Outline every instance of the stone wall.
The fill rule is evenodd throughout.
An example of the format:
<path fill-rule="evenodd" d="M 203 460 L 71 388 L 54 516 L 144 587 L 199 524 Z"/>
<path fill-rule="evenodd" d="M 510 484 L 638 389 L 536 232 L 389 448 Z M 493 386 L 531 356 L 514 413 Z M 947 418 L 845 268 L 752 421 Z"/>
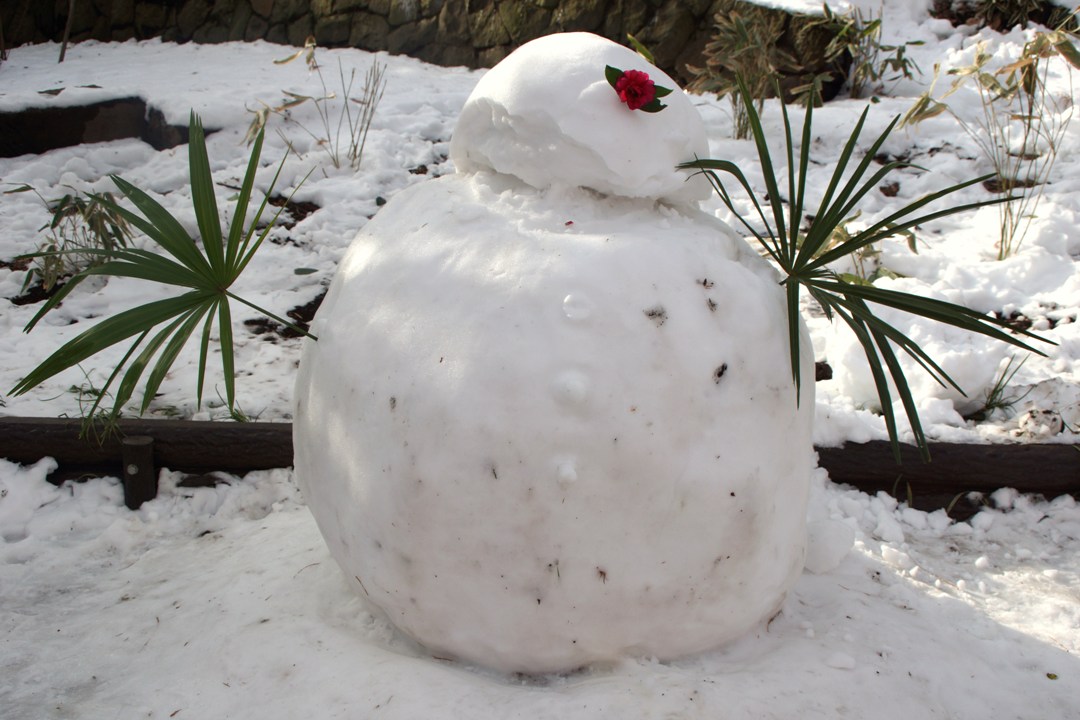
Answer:
<path fill-rule="evenodd" d="M 76 0 L 70 33 L 71 42 L 89 39 L 112 41 L 158 37 L 172 41 L 210 43 L 260 39 L 299 46 L 312 34 L 321 47 L 347 46 L 410 55 L 435 64 L 489 68 L 521 43 L 552 32 L 580 30 L 595 32 L 623 43 L 630 32 L 654 52 L 658 65 L 684 82 L 688 79 L 685 64 L 702 65 L 701 53 L 711 33 L 711 19 L 718 8 L 732 4 L 728 0 Z M 69 0 L 4 0 L 0 5 L 0 31 L 8 48 L 22 44 L 62 40 Z"/>

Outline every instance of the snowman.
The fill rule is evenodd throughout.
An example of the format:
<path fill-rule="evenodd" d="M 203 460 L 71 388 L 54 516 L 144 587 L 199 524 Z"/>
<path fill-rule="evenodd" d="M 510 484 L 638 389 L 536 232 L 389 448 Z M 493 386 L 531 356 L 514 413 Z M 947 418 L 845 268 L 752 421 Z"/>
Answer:
<path fill-rule="evenodd" d="M 462 110 L 450 147 L 456 173 L 404 189 L 361 231 L 345 256 L 311 329 L 320 338 L 304 347 L 295 390 L 295 475 L 330 550 L 357 594 L 432 654 L 507 672 L 558 672 L 635 655 L 667 659 L 713 648 L 751 631 L 775 615 L 804 565 L 808 479 L 816 463 L 811 441 L 813 384 L 804 382 L 799 399 L 791 376 L 785 301 L 777 273 L 726 225 L 697 207 L 711 187 L 676 165 L 709 154 L 703 123 L 689 100 L 668 76 L 625 47 L 589 33 L 546 36 L 522 46 L 482 78 Z M 811 377 L 811 344 L 803 328 L 802 377 Z"/>

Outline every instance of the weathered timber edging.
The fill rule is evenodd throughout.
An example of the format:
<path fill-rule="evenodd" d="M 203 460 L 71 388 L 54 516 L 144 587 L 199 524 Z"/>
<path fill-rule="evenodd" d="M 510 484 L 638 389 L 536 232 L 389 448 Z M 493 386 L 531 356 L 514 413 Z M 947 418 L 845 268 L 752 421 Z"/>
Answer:
<path fill-rule="evenodd" d="M 838 448 L 817 448 L 820 466 L 827 470 L 833 482 L 851 485 L 865 492 L 885 491 L 921 510 L 948 508 L 953 517 L 968 517 L 980 508 L 979 499 L 964 497 L 971 493 L 987 495 L 1000 488 L 1007 487 L 1049 498 L 1070 494 L 1080 498 L 1080 445 L 1029 443 L 984 445 L 951 443 L 934 443 L 930 445 L 931 463 L 923 463 L 915 446 L 901 446 L 902 465 L 896 466 L 889 443 L 885 441 L 872 441 L 867 443 L 850 443 Z"/>
<path fill-rule="evenodd" d="M 119 422 L 120 436 L 111 436 L 102 442 L 80 438 L 81 423 L 79 419 L 4 417 L 0 419 L 0 457 L 22 464 L 37 462 L 43 457 L 53 457 L 59 465 L 49 478 L 56 483 L 83 477 L 112 476 L 123 478 L 126 504 L 133 509 L 157 495 L 157 468 L 167 468 L 194 475 L 189 484 L 212 484 L 214 479 L 202 477 L 215 471 L 241 474 L 254 470 L 288 467 L 292 465 L 291 423 L 247 423 L 125 419 Z"/>
<path fill-rule="evenodd" d="M 158 150 L 172 148 L 187 142 L 188 130 L 186 126 L 169 125 L 160 110 L 149 106 L 141 97 L 125 97 L 84 105 L 53 105 L 0 113 L 0 157 L 15 157 L 25 154 L 38 154 L 57 148 L 129 138 L 139 138 Z"/>
<path fill-rule="evenodd" d="M 57 482 L 81 476 L 110 475 L 123 478 L 128 506 L 135 507 L 156 495 L 158 467 L 193 474 L 189 484 L 212 482 L 204 476 L 217 470 L 238 474 L 251 471 L 292 466 L 292 423 L 246 423 L 163 420 L 120 420 L 121 436 L 99 443 L 79 439 L 80 420 L 0 417 L 0 457 L 19 463 L 33 463 L 48 455 L 60 465 L 50 478 Z M 818 448 L 820 463 L 835 483 L 849 484 L 865 492 L 885 491 L 926 510 L 949 507 L 954 516 L 968 516 L 979 506 L 963 496 L 973 492 L 987 494 L 1002 487 L 1053 497 L 1064 494 L 1080 495 L 1080 445 L 1041 444 L 979 445 L 940 443 L 931 445 L 932 463 L 922 463 L 915 447 L 903 446 L 902 465 L 896 466 L 888 442 L 874 441 L 866 443 L 850 443 L 840 448 Z"/>

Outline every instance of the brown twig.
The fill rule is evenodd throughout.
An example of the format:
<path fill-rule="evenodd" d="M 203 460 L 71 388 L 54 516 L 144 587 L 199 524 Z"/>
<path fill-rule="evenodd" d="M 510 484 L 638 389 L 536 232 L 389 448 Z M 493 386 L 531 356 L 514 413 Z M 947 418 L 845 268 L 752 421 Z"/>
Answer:
<path fill-rule="evenodd" d="M 62 63 L 64 61 L 68 42 L 73 21 L 75 5 L 75 0 L 69 0 L 68 11 L 63 34 L 61 48 L 59 56 L 58 63 Z"/>
<path fill-rule="evenodd" d="M 0 63 L 7 59 L 8 55 L 5 41 L 4 37 L 2 15 L 0 15 Z"/>

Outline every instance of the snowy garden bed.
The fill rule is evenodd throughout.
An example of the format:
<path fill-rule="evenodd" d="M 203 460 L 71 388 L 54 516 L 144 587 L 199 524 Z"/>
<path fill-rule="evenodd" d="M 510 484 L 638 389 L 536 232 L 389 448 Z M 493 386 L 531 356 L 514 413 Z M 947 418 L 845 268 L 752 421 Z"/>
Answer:
<path fill-rule="evenodd" d="M 245 481 L 191 489 L 174 473 L 162 474 L 160 495 L 133 513 L 122 509 L 119 481 L 107 479 L 55 488 L 44 481 L 55 462 L 0 466 L 4 605 L 15 609 L 2 669 L 24 681 L 0 687 L 16 718 L 91 712 L 288 717 L 296 707 L 400 717 L 425 716 L 628 717 L 710 713 L 710 705 L 742 717 L 854 714 L 909 718 L 912 714 L 1062 716 L 1076 710 L 1078 621 L 1076 608 L 1078 517 L 1074 499 L 1039 500 L 1002 488 L 970 522 L 954 523 L 943 511 L 921 512 L 882 492 L 873 496 L 831 483 L 819 468 L 810 480 L 808 571 L 797 578 L 780 614 L 727 648 L 680 660 L 640 658 L 560 674 L 515 678 L 432 658 L 359 601 L 355 587 L 332 566 L 286 470 L 255 473 Z M 919 229 L 917 256 L 903 240 L 883 242 L 873 260 L 892 272 L 881 284 L 954 300 L 1038 330 L 1058 345 L 1017 368 L 1006 348 L 925 326 L 911 332 L 969 392 L 965 399 L 909 372 L 931 440 L 1001 444 L 1036 439 L 1074 452 L 1079 354 L 1075 326 L 1079 306 L 1068 152 L 1062 152 L 1059 172 L 1023 245 L 1000 261 L 990 239 L 996 220 L 985 212 Z M 420 198 L 427 178 L 449 174 L 449 128 L 480 73 L 432 68 L 408 59 L 389 57 L 390 83 L 360 174 L 325 161 L 295 197 L 314 211 L 279 229 L 237 289 L 283 316 L 320 296 L 352 236 L 399 190 L 418 185 L 401 197 Z M 237 94 L 252 95 L 247 110 L 314 79 L 300 65 L 273 65 L 286 49 L 263 44 L 212 47 L 86 43 L 59 69 L 45 58 L 52 48 L 20 48 L 0 70 L 7 84 L 0 105 L 13 109 L 55 100 L 93 102 L 138 92 L 176 122 L 192 107 L 221 130 L 208 140 L 222 203 L 242 175 L 248 119 Z M 122 141 L 0 161 L 1 181 L 51 197 L 62 189 L 109 191 L 108 172 L 134 180 L 187 222 L 183 154 Z M 885 428 L 850 342 L 812 313 L 809 323 L 816 356 L 834 366 L 834 379 L 819 385 L 814 440 L 820 446 L 883 439 Z M 16 335 L 34 309 L 15 304 L 0 319 L 9 338 L 1 379 L 10 388 L 32 363 L 88 323 L 147 296 L 139 283 L 113 280 L 79 289 L 28 338 Z M 889 138 L 886 155 L 911 157 L 918 165 L 864 207 L 866 215 L 975 174 L 980 161 L 950 115 Z M 299 342 L 254 325 L 237 339 L 240 405 L 247 414 L 269 420 L 291 420 L 291 389 Z M 107 354 L 82 372 L 59 376 L 33 394 L 5 399 L 9 414 L 77 414 L 119 356 Z M 961 63 L 974 45 L 971 32 L 926 19 L 921 10 L 897 3 L 885 15 L 891 33 L 926 41 L 926 58 L 946 55 Z M 290 120 L 316 121 L 298 108 L 290 119 L 271 116 L 267 154 L 291 148 L 281 184 L 294 186 L 326 149 Z M 190 394 L 196 359 L 183 358 L 151 405 L 151 415 L 210 420 L 221 406 L 194 407 Z M 0 247 L 13 257 L 34 244 L 43 211 L 32 192 L 4 196 L 0 219 L 11 230 Z M 815 159 L 826 164 L 866 99 L 832 103 L 818 113 Z M 711 155 L 753 164 L 747 145 L 727 139 L 726 106 L 713 97 L 693 100 L 705 120 Z M 868 120 L 879 129 L 926 87 L 925 77 L 894 83 Z M 576 375 L 561 374 L 551 388 L 556 400 L 573 404 L 589 394 Z M 97 648 L 100 660 L 46 673 L 74 644 Z M 1008 369 L 1013 402 L 974 419 Z M 306 419 L 303 485 L 318 462 L 316 425 Z M 568 457 L 552 466 L 563 490 L 578 480 L 579 457 Z M 0 287 L 16 299 L 28 268 L 10 265 Z M 982 38 L 1004 55 L 1025 37 L 982 31 Z M 560 568 L 556 559 L 536 597 L 559 597 Z M 562 313 L 573 322 L 594 306 L 569 293 Z M 339 536 L 332 523 L 328 538 L 347 559 L 353 535 Z M 333 495 L 321 495 L 320 522 L 336 513 Z M 324 58 L 371 62 L 364 53 L 340 51 Z M 227 63 L 244 82 L 231 87 L 217 68 Z M 589 581 L 606 587 L 610 568 L 597 566 Z M 481 187 L 525 208 L 531 199 Z M 508 463 L 502 454 L 489 468 L 495 481 Z M 761 309 L 744 306 L 731 317 L 743 321 Z M 643 314 L 659 330 L 667 311 Z M 716 386 L 729 370 L 726 362 L 711 371 Z M 575 232 L 579 218 L 565 218 L 560 232 Z M 518 230 L 545 218 L 528 212 Z M 181 675 L 194 695 L 173 688 Z M 53 588 L 78 588 L 74 600 Z M 743 430 L 769 432 L 765 421 Z M 731 220 L 715 203 L 706 209 Z"/>

